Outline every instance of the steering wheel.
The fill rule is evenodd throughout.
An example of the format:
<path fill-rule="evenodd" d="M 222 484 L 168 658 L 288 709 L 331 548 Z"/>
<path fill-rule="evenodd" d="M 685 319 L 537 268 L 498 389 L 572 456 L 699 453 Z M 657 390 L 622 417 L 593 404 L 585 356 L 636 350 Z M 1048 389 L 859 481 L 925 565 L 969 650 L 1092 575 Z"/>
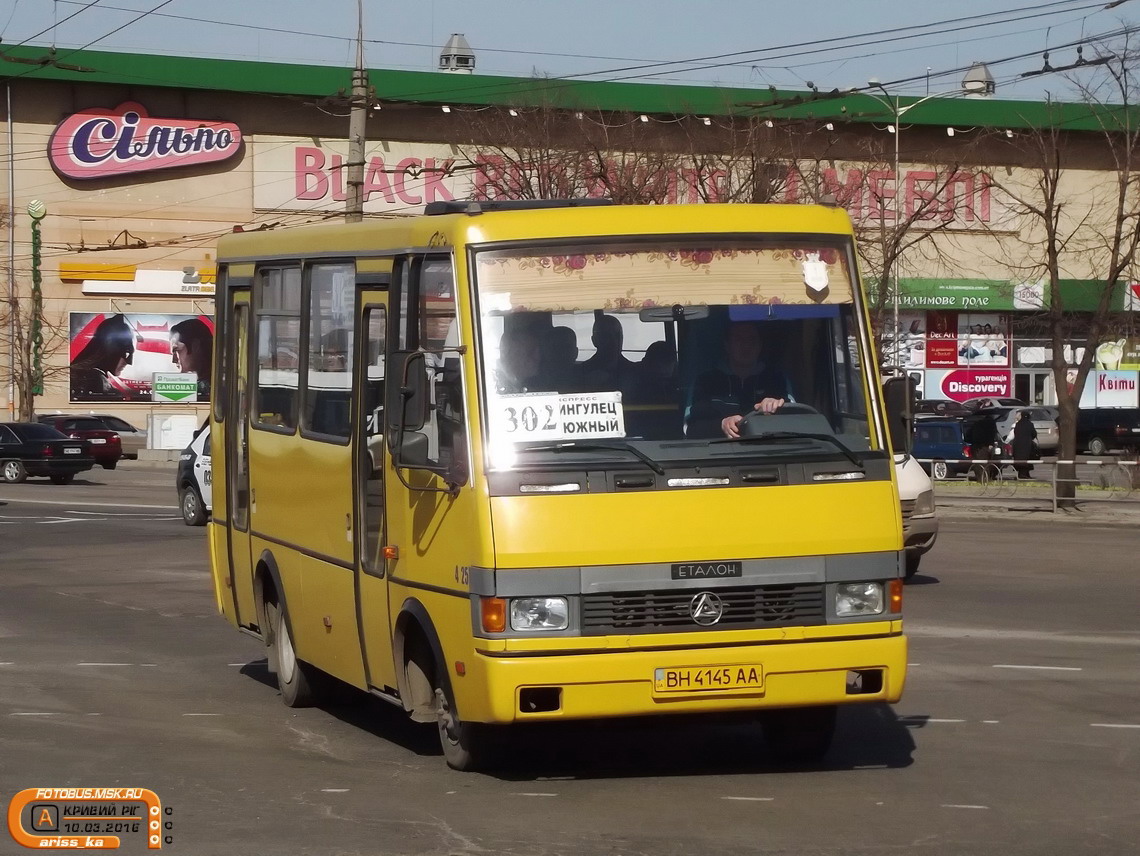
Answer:
<path fill-rule="evenodd" d="M 778 427 L 767 421 L 770 417 L 789 416 L 802 416 L 821 415 L 818 410 L 808 405 L 795 402 L 787 402 L 773 413 L 769 414 L 758 410 L 754 410 L 744 416 L 738 426 L 740 436 L 744 437 L 763 433 L 765 426 L 770 430 Z"/>

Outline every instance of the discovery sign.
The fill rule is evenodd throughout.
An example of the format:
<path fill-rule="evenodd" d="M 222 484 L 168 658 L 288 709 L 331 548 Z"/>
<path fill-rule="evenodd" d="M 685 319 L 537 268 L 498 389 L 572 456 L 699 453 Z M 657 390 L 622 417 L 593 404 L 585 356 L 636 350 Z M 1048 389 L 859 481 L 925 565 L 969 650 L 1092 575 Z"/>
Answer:
<path fill-rule="evenodd" d="M 115 178 L 128 174 L 221 161 L 233 157 L 241 149 L 242 137 L 240 129 L 234 123 L 185 119 L 151 118 L 143 106 L 134 102 L 126 102 L 113 109 L 92 108 L 73 114 L 57 125 L 49 141 L 48 152 L 53 168 L 64 177 L 81 180 Z"/>

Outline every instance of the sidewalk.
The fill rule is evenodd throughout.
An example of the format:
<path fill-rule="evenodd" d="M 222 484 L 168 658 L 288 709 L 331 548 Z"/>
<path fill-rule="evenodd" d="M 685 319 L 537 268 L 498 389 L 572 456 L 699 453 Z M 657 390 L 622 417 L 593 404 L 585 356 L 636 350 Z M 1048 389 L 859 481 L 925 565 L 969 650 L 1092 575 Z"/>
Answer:
<path fill-rule="evenodd" d="M 979 520 L 983 519 L 1026 520 L 1107 526 L 1140 526 L 1140 491 L 1136 491 L 1129 498 L 1111 499 L 1107 491 L 1079 490 L 1075 508 L 1062 507 L 1053 513 L 1051 486 L 1046 483 L 1018 484 L 1016 489 L 999 491 L 1002 495 L 984 496 L 976 485 L 964 483 L 935 483 L 935 497 L 938 516 L 945 519 Z"/>

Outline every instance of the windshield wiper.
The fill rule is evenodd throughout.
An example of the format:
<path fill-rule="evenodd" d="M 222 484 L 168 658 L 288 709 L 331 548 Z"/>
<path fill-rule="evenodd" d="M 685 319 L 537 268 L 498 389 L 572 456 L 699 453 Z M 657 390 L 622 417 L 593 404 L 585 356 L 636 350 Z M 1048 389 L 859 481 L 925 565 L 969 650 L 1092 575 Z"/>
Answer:
<path fill-rule="evenodd" d="M 708 444 L 763 442 L 773 442 L 802 439 L 816 440 L 830 443 L 837 447 L 845 457 L 862 470 L 864 467 L 853 451 L 833 435 L 826 434 L 786 431 L 775 431 L 739 438 L 726 438 L 710 440 Z"/>
<path fill-rule="evenodd" d="M 604 450 L 628 452 L 643 462 L 659 475 L 665 475 L 665 470 L 657 461 L 638 449 L 626 443 L 607 443 L 572 441 L 561 442 L 532 446 L 521 447 L 518 451 L 531 452 L 557 452 L 567 450 L 593 451 Z"/>

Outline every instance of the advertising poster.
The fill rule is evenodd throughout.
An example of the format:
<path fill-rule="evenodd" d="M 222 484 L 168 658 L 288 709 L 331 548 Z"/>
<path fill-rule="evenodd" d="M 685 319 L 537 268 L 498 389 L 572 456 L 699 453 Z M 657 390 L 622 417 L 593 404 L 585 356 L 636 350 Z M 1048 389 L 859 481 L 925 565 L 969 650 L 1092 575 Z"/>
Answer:
<path fill-rule="evenodd" d="M 154 377 L 156 373 L 190 373 L 196 376 L 197 401 L 208 401 L 212 364 L 214 325 L 212 317 L 206 315 L 74 313 L 70 313 L 70 400 L 74 402 L 152 402 Z"/>
<path fill-rule="evenodd" d="M 1119 368 L 1123 369 L 1140 370 L 1140 337 L 1134 337 L 1125 339 L 1120 359 Z"/>
<path fill-rule="evenodd" d="M 926 312 L 927 339 L 926 346 L 926 366 L 930 368 L 956 368 L 959 364 L 958 347 L 958 312 L 947 310 L 932 310 Z"/>
<path fill-rule="evenodd" d="M 997 398 L 1012 397 L 1012 371 L 1000 369 L 957 369 L 948 371 L 927 371 L 925 380 L 926 396 L 930 398 L 940 398 L 960 402 L 979 397 L 993 397 Z"/>
<path fill-rule="evenodd" d="M 958 313 L 957 350 L 958 366 L 963 367 L 990 366 L 1009 367 L 1009 317 L 1001 314 Z"/>

